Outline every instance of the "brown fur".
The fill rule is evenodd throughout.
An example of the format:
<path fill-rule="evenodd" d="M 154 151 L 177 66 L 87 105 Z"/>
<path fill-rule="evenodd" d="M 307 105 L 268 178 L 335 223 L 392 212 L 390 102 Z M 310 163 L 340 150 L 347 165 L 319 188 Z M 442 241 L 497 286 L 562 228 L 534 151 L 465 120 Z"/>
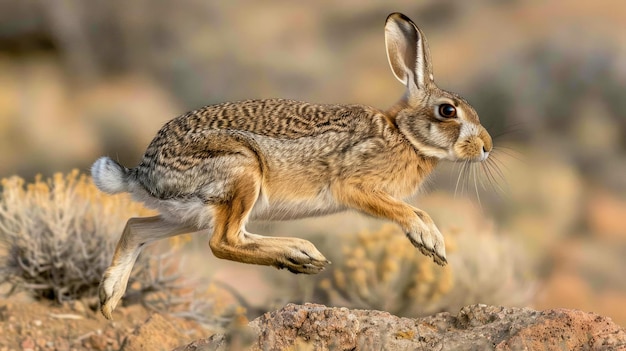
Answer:
<path fill-rule="evenodd" d="M 184 114 L 166 123 L 151 142 L 139 166 L 129 169 L 108 158 L 100 158 L 92 168 L 93 179 L 101 189 L 110 193 L 128 191 L 137 199 L 158 210 L 162 216 L 129 220 L 116 249 L 112 264 L 104 275 L 100 288 L 102 312 L 108 319 L 124 293 L 130 272 L 141 247 L 148 242 L 189 231 L 207 230 L 213 232 L 209 245 L 216 257 L 247 263 L 285 268 L 293 272 L 310 274 L 320 272 L 329 262 L 309 241 L 296 238 L 265 237 L 246 232 L 245 227 L 248 220 L 273 220 L 318 216 L 350 209 L 395 222 L 404 230 L 411 243 L 439 264 L 446 264 L 444 239 L 428 214 L 402 201 L 413 194 L 441 159 L 480 161 L 486 158 L 492 147 L 491 138 L 479 122 L 477 114 L 469 104 L 457 95 L 440 89 L 434 83 L 428 47 L 421 31 L 407 18 L 399 13 L 388 16 L 385 28 L 387 49 L 393 73 L 407 88 L 404 98 L 385 112 L 372 107 L 360 105 L 325 105 L 279 99 L 251 100 L 207 106 Z M 438 106 L 452 104 L 458 113 L 454 119 L 439 116 Z"/>

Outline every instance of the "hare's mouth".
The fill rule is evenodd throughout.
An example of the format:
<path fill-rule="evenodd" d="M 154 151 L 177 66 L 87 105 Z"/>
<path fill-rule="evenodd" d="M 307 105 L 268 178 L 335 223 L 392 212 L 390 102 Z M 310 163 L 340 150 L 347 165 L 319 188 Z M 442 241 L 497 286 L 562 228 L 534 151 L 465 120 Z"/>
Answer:
<path fill-rule="evenodd" d="M 481 162 L 487 160 L 489 156 L 491 149 L 489 146 L 485 146 L 485 143 L 477 136 L 473 136 L 460 141 L 455 144 L 453 149 L 453 153 L 456 154 L 458 160 L 473 162 Z"/>
<path fill-rule="evenodd" d="M 490 152 L 488 151 L 483 147 L 477 155 L 467 158 L 467 161 L 476 163 L 481 162 L 483 162 L 487 160 L 489 156 Z"/>
<path fill-rule="evenodd" d="M 470 160 L 472 162 L 482 162 L 488 159 L 490 152 L 485 149 L 485 147 L 482 147 L 482 148 L 479 155 Z"/>
<path fill-rule="evenodd" d="M 490 153 L 485 151 L 484 151 L 479 154 L 475 156 L 463 156 L 461 157 L 457 156 L 453 156 L 446 158 L 449 160 L 455 162 L 461 162 L 478 163 L 486 161 L 488 158 Z"/>

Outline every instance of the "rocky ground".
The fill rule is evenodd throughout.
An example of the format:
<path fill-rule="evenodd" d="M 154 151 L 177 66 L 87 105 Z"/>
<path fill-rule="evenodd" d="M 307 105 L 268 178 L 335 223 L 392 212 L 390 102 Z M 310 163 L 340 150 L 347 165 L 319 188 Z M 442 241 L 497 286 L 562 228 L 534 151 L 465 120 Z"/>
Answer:
<path fill-rule="evenodd" d="M 153 313 L 138 305 L 119 308 L 116 313 L 114 322 L 106 320 L 96 311 L 79 302 L 69 305 L 61 306 L 48 302 L 38 302 L 12 298 L 10 299 L 0 299 L 0 351 L 7 351 L 55 351 L 88 350 L 106 351 L 111 350 L 169 350 L 198 338 L 213 334 L 194 322 L 159 314 Z"/>
<path fill-rule="evenodd" d="M 268 313 L 254 320 L 245 328 L 239 328 L 227 334 L 216 334 L 209 338 L 198 340 L 186 346 L 177 348 L 176 351 L 223 350 L 243 349 L 260 350 L 469 350 L 626 350 L 626 332 L 608 318 L 592 313 L 565 309 L 538 311 L 528 308 L 510 308 L 482 305 L 471 305 L 460 310 L 458 314 L 440 313 L 429 317 L 413 319 L 396 317 L 385 312 L 366 310 L 351 310 L 344 308 L 330 308 L 322 305 L 312 304 L 299 305 L 289 304 L 280 310 Z"/>
<path fill-rule="evenodd" d="M 555 309 L 539 311 L 528 308 L 511 308 L 482 305 L 467 305 L 456 314 L 442 313 L 427 317 L 414 319 L 397 317 L 386 312 L 371 310 L 353 310 L 345 308 L 332 308 L 317 304 L 287 305 L 281 309 L 263 315 L 248 323 L 244 318 L 236 321 L 226 334 L 217 334 L 191 321 L 151 312 L 138 305 L 119 308 L 116 312 L 115 321 L 107 321 L 97 312 L 80 302 L 64 306 L 12 298 L 0 300 L 0 351 L 131 350 L 173 350 L 178 351 L 245 350 L 458 350 L 626 350 L 626 331 L 608 318 L 592 313 L 566 309 Z"/>

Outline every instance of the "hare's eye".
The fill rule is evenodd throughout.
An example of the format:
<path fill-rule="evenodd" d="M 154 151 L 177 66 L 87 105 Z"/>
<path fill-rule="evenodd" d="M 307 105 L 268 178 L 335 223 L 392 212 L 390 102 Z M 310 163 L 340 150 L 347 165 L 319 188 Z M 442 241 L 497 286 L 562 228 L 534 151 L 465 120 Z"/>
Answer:
<path fill-rule="evenodd" d="M 438 111 L 440 116 L 444 118 L 452 118 L 456 117 L 456 112 L 457 112 L 455 107 L 449 104 L 442 104 L 441 106 L 440 104 Z"/>

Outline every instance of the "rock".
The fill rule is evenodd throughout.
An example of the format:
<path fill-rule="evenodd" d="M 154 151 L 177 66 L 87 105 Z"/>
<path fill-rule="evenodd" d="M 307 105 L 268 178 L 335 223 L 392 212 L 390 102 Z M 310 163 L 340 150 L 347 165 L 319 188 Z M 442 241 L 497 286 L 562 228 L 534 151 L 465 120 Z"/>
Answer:
<path fill-rule="evenodd" d="M 397 317 L 385 312 L 369 310 L 351 310 L 344 308 L 330 308 L 322 305 L 312 304 L 299 305 L 289 304 L 280 310 L 267 313 L 249 323 L 247 330 L 219 334 L 176 349 L 176 351 L 224 350 L 233 349 L 233 340 L 240 346 L 246 342 L 249 349 L 269 351 L 289 349 L 308 350 L 513 350 L 626 350 L 626 332 L 609 318 L 576 310 L 559 309 L 539 311 L 528 308 L 514 308 L 480 305 L 472 305 L 462 308 L 456 316 L 449 313 L 440 313 L 429 317 L 412 319 Z M 236 337 L 246 333 L 251 334 L 252 338 Z"/>
<path fill-rule="evenodd" d="M 84 315 L 89 310 L 85 306 L 81 301 L 74 301 L 71 307 L 73 311 L 80 313 L 78 314 Z"/>
<path fill-rule="evenodd" d="M 83 348 L 96 351 L 107 351 L 108 342 L 107 337 L 100 333 L 96 333 L 91 335 L 82 342 Z"/>
<path fill-rule="evenodd" d="M 21 341 L 20 345 L 22 350 L 25 351 L 34 351 L 35 347 L 35 341 L 30 337 L 28 337 Z"/>
<path fill-rule="evenodd" d="M 161 350 L 170 350 L 178 345 L 178 340 L 184 340 L 185 336 L 160 314 L 153 314 L 147 319 L 145 323 L 138 327 L 132 334 L 127 337 L 122 346 L 121 350 L 128 351 L 152 350 L 156 351 Z"/>
<path fill-rule="evenodd" d="M 35 341 L 35 343 L 38 349 L 43 349 L 46 347 L 47 347 L 48 342 L 45 338 L 41 337 L 38 337 Z"/>
<path fill-rule="evenodd" d="M 172 351 L 219 351 L 244 350 L 254 343 L 258 337 L 256 332 L 247 325 L 243 326 L 235 323 L 229 329 L 228 335 L 220 334 L 215 334 L 208 338 L 197 340 L 185 346 L 180 346 Z"/>
<path fill-rule="evenodd" d="M 209 351 L 226 350 L 226 346 L 225 339 L 223 335 L 218 339 L 213 339 L 213 337 L 197 340 L 185 346 L 179 347 L 173 350 L 174 351 L 184 350 L 187 351 Z M 235 349 L 234 347 L 231 349 Z"/>
<path fill-rule="evenodd" d="M 54 350 L 57 351 L 69 351 L 70 349 L 70 342 L 65 338 L 58 336 L 54 339 Z"/>
<path fill-rule="evenodd" d="M 612 350 L 621 349 L 626 350 L 626 336 L 623 329 L 614 324 L 611 319 L 594 314 L 575 310 L 557 309 L 546 311 L 542 314 L 542 318 L 532 325 L 527 325 L 511 338 L 501 343 L 503 350 L 524 348 L 531 350 L 540 349 L 559 350 L 563 349 L 572 350 L 579 348 L 598 350 Z M 565 334 L 564 331 L 573 331 Z"/>

